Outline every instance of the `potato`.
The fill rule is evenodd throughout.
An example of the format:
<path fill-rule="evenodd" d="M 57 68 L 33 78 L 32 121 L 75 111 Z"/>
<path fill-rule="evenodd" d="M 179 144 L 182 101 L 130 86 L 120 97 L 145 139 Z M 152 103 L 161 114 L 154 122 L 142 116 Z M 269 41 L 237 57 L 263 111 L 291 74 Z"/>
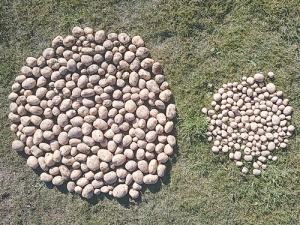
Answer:
<path fill-rule="evenodd" d="M 69 181 L 67 184 L 67 190 L 72 193 L 73 191 L 74 193 L 76 185 L 73 181 Z"/>
<path fill-rule="evenodd" d="M 144 177 L 143 173 L 139 170 L 136 171 L 132 173 L 133 179 L 136 183 L 141 184 L 143 184 L 143 177 Z"/>
<path fill-rule="evenodd" d="M 166 170 L 166 166 L 163 164 L 159 164 L 157 167 L 157 174 L 159 177 L 163 177 L 165 174 Z"/>
<path fill-rule="evenodd" d="M 137 163 L 135 161 L 131 160 L 129 160 L 125 165 L 126 170 L 130 172 L 136 171 L 135 170 L 137 167 Z"/>
<path fill-rule="evenodd" d="M 40 180 L 44 182 L 51 182 L 53 178 L 53 176 L 44 172 L 40 174 Z"/>
<path fill-rule="evenodd" d="M 152 66 L 152 70 L 153 74 L 157 75 L 158 74 L 162 74 L 162 70 L 161 66 L 159 62 L 155 62 Z"/>
<path fill-rule="evenodd" d="M 89 184 L 89 182 L 87 178 L 83 177 L 82 177 L 78 179 L 76 183 L 78 186 L 83 187 Z"/>
<path fill-rule="evenodd" d="M 77 180 L 81 177 L 82 173 L 82 171 L 80 170 L 73 170 L 70 175 L 70 179 L 73 180 Z"/>
<path fill-rule="evenodd" d="M 139 191 L 133 190 L 135 189 L 130 189 L 129 191 L 129 195 L 134 199 L 135 199 L 139 197 Z"/>
<path fill-rule="evenodd" d="M 104 137 L 103 133 L 99 130 L 94 130 L 92 133 L 92 137 L 94 141 L 99 142 L 103 142 L 104 141 Z"/>
<path fill-rule="evenodd" d="M 104 182 L 103 181 L 93 180 L 92 183 L 91 183 L 94 189 L 99 189 L 104 186 Z"/>
<path fill-rule="evenodd" d="M 82 193 L 83 188 L 79 186 L 76 186 L 74 189 L 75 193 L 79 194 L 83 194 Z"/>
<path fill-rule="evenodd" d="M 36 130 L 37 129 L 33 126 L 27 126 L 23 128 L 22 131 L 26 136 L 30 136 L 33 135 Z"/>
<path fill-rule="evenodd" d="M 108 163 L 105 162 L 101 162 L 100 165 L 100 170 L 104 173 L 108 172 L 110 168 Z"/>
<path fill-rule="evenodd" d="M 16 151 L 23 151 L 24 149 L 24 143 L 18 140 L 14 140 L 16 141 L 13 141 L 12 145 L 12 149 Z"/>
<path fill-rule="evenodd" d="M 135 112 L 137 107 L 135 102 L 131 100 L 127 101 L 126 100 L 125 106 L 125 110 L 130 113 L 131 113 Z"/>
<path fill-rule="evenodd" d="M 146 159 L 151 160 L 155 158 L 156 156 L 154 152 L 152 152 L 146 151 L 145 155 Z"/>
<path fill-rule="evenodd" d="M 37 106 L 32 106 L 29 108 L 29 112 L 33 114 L 34 115 L 35 115 L 39 116 L 43 114 L 43 109 L 41 107 Z"/>
<path fill-rule="evenodd" d="M 132 142 L 132 137 L 130 135 L 126 135 L 123 137 L 122 144 L 125 148 L 126 147 L 129 146 Z"/>
<path fill-rule="evenodd" d="M 82 135 L 82 129 L 78 127 L 75 127 L 71 128 L 68 132 L 68 137 L 71 138 L 80 138 Z"/>
<path fill-rule="evenodd" d="M 43 120 L 40 124 L 40 126 L 41 130 L 46 131 L 50 131 L 54 125 L 54 124 L 53 120 L 49 119 L 47 119 Z"/>
<path fill-rule="evenodd" d="M 116 198 L 121 198 L 125 196 L 128 192 L 128 186 L 125 184 L 120 184 L 116 186 L 113 190 L 113 196 Z"/>
<path fill-rule="evenodd" d="M 134 36 L 132 39 L 132 44 L 136 46 L 137 47 L 143 47 L 144 46 L 144 42 L 142 38 L 139 36 Z"/>
<path fill-rule="evenodd" d="M 142 185 L 138 184 L 139 183 L 134 182 L 132 186 L 133 189 L 138 191 L 142 190 Z"/>
<path fill-rule="evenodd" d="M 98 157 L 96 155 L 92 155 L 92 156 L 87 157 L 87 165 L 90 170 L 94 171 L 99 170 L 100 166 L 100 161 Z"/>
<path fill-rule="evenodd" d="M 66 156 L 70 154 L 71 150 L 71 146 L 69 145 L 63 145 L 65 146 L 61 146 L 59 150 L 60 150 L 61 156 Z"/>
<path fill-rule="evenodd" d="M 106 183 L 108 184 L 112 184 L 116 182 L 117 180 L 117 176 L 116 172 L 112 171 L 111 171 L 107 173 L 105 173 L 103 178 Z"/>
<path fill-rule="evenodd" d="M 118 154 L 114 155 L 112 159 L 112 162 L 115 166 L 119 166 L 125 163 L 126 159 L 126 157 L 122 154 Z"/>
<path fill-rule="evenodd" d="M 64 145 L 65 145 L 69 143 L 69 139 L 68 134 L 67 132 L 61 132 L 58 136 L 57 141 L 58 139 L 59 144 Z"/>
<path fill-rule="evenodd" d="M 53 154 L 51 153 L 46 153 L 45 156 L 45 164 L 49 167 L 53 166 L 55 163 L 55 161 L 53 159 Z"/>
<path fill-rule="evenodd" d="M 83 143 L 79 143 L 77 146 L 77 150 L 82 153 L 87 154 L 91 153 L 90 152 L 90 148 L 87 144 Z"/>
<path fill-rule="evenodd" d="M 157 160 L 156 159 L 152 159 L 149 163 L 149 165 L 148 170 L 150 174 L 155 174 L 158 166 L 157 164 Z"/>
<path fill-rule="evenodd" d="M 71 173 L 69 169 L 64 165 L 60 165 L 62 166 L 59 166 L 59 168 L 61 175 L 63 179 L 68 179 L 69 178 Z"/>
<path fill-rule="evenodd" d="M 62 111 L 66 111 L 71 108 L 72 104 L 72 100 L 68 99 L 64 99 L 61 103 L 59 109 Z"/>
<path fill-rule="evenodd" d="M 104 149 L 100 149 L 97 153 L 97 155 L 100 160 L 108 163 L 111 162 L 112 158 L 113 158 L 113 154 L 109 151 Z"/>
<path fill-rule="evenodd" d="M 30 152 L 33 153 L 31 154 L 38 158 L 39 157 L 43 155 L 43 151 L 36 146 L 34 145 L 30 148 Z"/>
<path fill-rule="evenodd" d="M 174 125 L 175 124 L 171 121 L 168 121 L 165 126 L 165 128 L 164 128 L 166 133 L 168 133 L 172 132 Z"/>
<path fill-rule="evenodd" d="M 47 171 L 49 170 L 48 166 L 47 166 L 45 161 L 45 157 L 39 157 L 38 160 L 39 166 L 40 166 L 42 170 Z"/>
<path fill-rule="evenodd" d="M 163 152 L 157 155 L 157 161 L 161 163 L 164 163 L 168 161 L 168 157 L 167 154 L 166 154 Z"/>
<path fill-rule="evenodd" d="M 29 95 L 31 96 L 28 96 L 26 100 L 27 100 L 27 102 L 31 105 L 39 105 L 40 101 L 40 100 L 37 96 L 33 95 Z"/>
<path fill-rule="evenodd" d="M 28 90 L 29 89 L 33 89 L 36 85 L 36 80 L 32 78 L 28 78 L 22 82 L 22 86 L 23 88 Z"/>
<path fill-rule="evenodd" d="M 49 170 L 49 174 L 53 176 L 55 176 L 59 174 L 60 172 L 58 167 L 51 167 Z"/>
<path fill-rule="evenodd" d="M 11 112 L 11 114 L 10 112 L 8 118 L 14 123 L 19 123 L 20 121 L 20 116 Z"/>
<path fill-rule="evenodd" d="M 103 43 L 105 40 L 106 36 L 105 31 L 101 30 L 100 30 L 96 32 L 95 35 L 95 42 L 99 44 Z"/>
<path fill-rule="evenodd" d="M 153 94 L 158 94 L 160 92 L 158 84 L 153 80 L 149 80 L 146 82 L 146 86 L 149 91 L 155 93 Z"/>
<path fill-rule="evenodd" d="M 102 193 L 108 193 L 109 191 L 108 186 L 102 186 L 104 187 L 100 187 L 102 188 L 100 189 Z"/>
<path fill-rule="evenodd" d="M 94 189 L 92 185 L 90 184 L 89 184 L 85 186 L 82 191 L 82 197 L 87 198 L 85 199 L 89 199 L 92 198 L 94 193 Z"/>
<path fill-rule="evenodd" d="M 34 156 L 29 156 L 27 160 L 27 165 L 33 169 L 35 169 L 39 166 L 38 159 Z"/>
<path fill-rule="evenodd" d="M 146 58 L 149 54 L 149 50 L 145 47 L 139 47 L 136 52 L 136 56 L 141 59 L 142 59 Z"/>
<path fill-rule="evenodd" d="M 148 173 L 148 165 L 147 161 L 143 160 L 139 161 L 138 162 L 138 168 L 141 172 L 146 173 Z"/>
<path fill-rule="evenodd" d="M 89 171 L 85 173 L 84 176 L 85 177 L 89 180 L 89 181 L 94 180 L 94 172 L 90 171 Z"/>
<path fill-rule="evenodd" d="M 161 100 L 164 102 L 168 102 L 171 98 L 172 94 L 170 90 L 168 89 L 163 91 L 159 94 L 160 101 Z"/>
<path fill-rule="evenodd" d="M 64 180 L 62 176 L 55 176 L 52 180 L 52 184 L 56 186 L 59 186 L 63 184 L 64 182 Z"/>
<path fill-rule="evenodd" d="M 62 158 L 61 162 L 65 165 L 67 166 L 71 166 L 75 161 L 75 160 L 72 156 L 68 155 L 63 157 Z"/>
<path fill-rule="evenodd" d="M 157 137 L 157 135 L 156 131 L 150 131 L 146 134 L 145 138 L 147 141 L 148 142 L 154 142 Z"/>
<path fill-rule="evenodd" d="M 136 114 L 138 118 L 147 120 L 149 117 L 149 112 L 150 114 L 149 110 L 146 106 L 142 105 L 141 107 L 140 105 L 136 111 Z"/>
<path fill-rule="evenodd" d="M 146 184 L 153 184 L 157 183 L 158 179 L 158 175 L 157 175 L 147 174 L 149 175 L 145 175 L 143 178 L 143 182 Z"/>
<path fill-rule="evenodd" d="M 173 147 L 171 145 L 167 144 L 166 146 L 165 144 L 164 153 L 167 153 L 165 154 L 169 155 L 173 154 Z"/>

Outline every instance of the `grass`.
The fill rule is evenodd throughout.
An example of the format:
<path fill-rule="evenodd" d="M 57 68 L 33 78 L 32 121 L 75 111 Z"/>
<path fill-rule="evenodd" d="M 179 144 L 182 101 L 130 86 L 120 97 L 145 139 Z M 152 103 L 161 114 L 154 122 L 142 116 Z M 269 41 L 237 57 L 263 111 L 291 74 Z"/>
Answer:
<path fill-rule="evenodd" d="M 251 75 L 259 71 L 266 73 L 273 70 L 276 77 L 273 82 L 290 99 L 290 103 L 294 108 L 293 123 L 300 132 L 300 74 L 300 46 L 300 6 L 297 0 L 284 1 L 232 0 L 216 1 L 209 0 L 171 1 L 165 0 L 131 1 L 109 0 L 105 1 L 71 0 L 62 1 L 46 0 L 1 0 L 0 5 L 0 129 L 0 221 L 4 224 L 298 224 L 300 219 L 299 136 L 297 135 L 291 140 L 287 151 L 278 153 L 279 162 L 269 164 L 267 169 L 259 179 L 252 176 L 242 177 L 238 168 L 223 155 L 215 156 L 210 152 L 210 144 L 204 140 L 205 122 L 200 111 L 203 106 L 207 106 L 212 99 L 212 93 L 222 84 L 233 80 L 240 81 L 243 75 Z M 38 57 L 56 35 L 68 35 L 74 25 L 89 26 L 95 29 L 104 29 L 108 32 L 126 32 L 132 36 L 137 35 L 142 36 L 154 59 L 163 65 L 166 79 L 170 84 L 178 110 L 178 121 L 176 127 L 178 143 L 178 151 L 170 164 L 171 170 L 161 182 L 144 190 L 141 198 L 137 201 L 119 201 L 104 196 L 88 201 L 81 199 L 78 195 L 67 194 L 56 188 L 50 188 L 40 181 L 36 173 L 26 166 L 26 159 L 10 150 L 11 142 L 16 138 L 9 130 L 10 123 L 7 118 L 9 102 L 7 99 L 14 77 L 18 75 L 27 56 Z"/>

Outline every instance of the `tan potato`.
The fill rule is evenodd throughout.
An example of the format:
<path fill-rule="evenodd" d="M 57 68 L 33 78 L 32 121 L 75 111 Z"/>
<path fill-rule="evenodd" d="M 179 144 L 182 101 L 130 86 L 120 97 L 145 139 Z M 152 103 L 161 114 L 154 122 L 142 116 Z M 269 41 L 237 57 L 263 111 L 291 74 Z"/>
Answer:
<path fill-rule="evenodd" d="M 63 184 L 65 180 L 64 180 L 62 176 L 55 176 L 52 180 L 52 184 L 56 186 L 59 186 Z"/>
<path fill-rule="evenodd" d="M 128 192 L 128 186 L 125 184 L 120 184 L 116 186 L 113 190 L 113 196 L 116 198 L 121 198 L 125 196 Z"/>
<path fill-rule="evenodd" d="M 68 155 L 63 157 L 62 158 L 61 162 L 65 165 L 67 166 L 71 166 L 75 161 L 75 160 L 72 156 Z"/>
<path fill-rule="evenodd" d="M 159 164 L 157 167 L 157 174 L 159 177 L 163 177 L 165 174 L 166 170 L 166 166 L 162 164 Z"/>
<path fill-rule="evenodd" d="M 90 170 L 94 171 L 99 170 L 100 166 L 100 162 L 99 158 L 95 155 L 94 155 L 87 157 L 87 166 Z"/>
<path fill-rule="evenodd" d="M 174 125 L 175 124 L 171 121 L 168 121 L 165 126 L 165 128 L 164 128 L 166 133 L 171 133 L 173 129 Z"/>
<path fill-rule="evenodd" d="M 35 169 L 39 166 L 38 159 L 34 156 L 29 156 L 27 160 L 27 164 L 30 168 Z"/>
<path fill-rule="evenodd" d="M 46 165 L 45 158 L 43 157 L 39 157 L 38 160 L 39 166 L 40 166 L 42 170 L 47 171 L 49 170 L 48 166 Z"/>
<path fill-rule="evenodd" d="M 64 165 L 60 165 L 62 166 L 59 166 L 59 168 L 61 175 L 63 179 L 68 179 L 69 178 L 71 173 L 69 169 Z"/>
<path fill-rule="evenodd" d="M 166 146 L 165 144 L 164 153 L 167 153 L 165 154 L 169 155 L 173 154 L 173 147 L 171 145 L 167 144 Z"/>
<path fill-rule="evenodd" d="M 97 155 L 100 160 L 108 163 L 111 162 L 112 158 L 113 158 L 113 154 L 109 151 L 104 149 L 100 149 L 97 153 Z"/>
<path fill-rule="evenodd" d="M 157 183 L 158 179 L 158 175 L 157 175 L 147 174 L 149 175 L 145 175 L 143 179 L 143 182 L 146 184 L 153 184 Z"/>
<path fill-rule="evenodd" d="M 56 162 L 53 160 L 53 154 L 51 153 L 46 153 L 45 156 L 45 164 L 49 167 L 53 166 Z"/>
<path fill-rule="evenodd" d="M 90 148 L 87 144 L 83 143 L 79 143 L 77 146 L 77 150 L 82 153 L 87 154 L 91 153 L 90 152 Z"/>
<path fill-rule="evenodd" d="M 73 170 L 70 175 L 70 179 L 73 180 L 77 180 L 81 177 L 82 173 L 82 171 L 80 170 Z"/>
<path fill-rule="evenodd" d="M 46 182 L 51 182 L 53 178 L 53 176 L 44 172 L 42 174 L 41 172 L 40 179 L 41 181 Z"/>
<path fill-rule="evenodd" d="M 156 159 L 152 159 L 149 163 L 149 165 L 148 170 L 150 174 L 155 174 L 158 166 L 157 164 L 157 160 Z"/>
<path fill-rule="evenodd" d="M 163 152 L 161 154 L 160 152 L 157 156 L 157 161 L 161 163 L 166 163 L 168 160 L 168 155 Z"/>
<path fill-rule="evenodd" d="M 139 196 L 139 191 L 132 189 L 129 190 L 129 195 L 134 199 L 138 198 Z"/>
<path fill-rule="evenodd" d="M 125 167 L 127 171 L 131 172 L 135 171 L 135 170 L 137 167 L 137 163 L 135 161 L 132 160 L 128 161 L 125 165 Z"/>
<path fill-rule="evenodd" d="M 89 185 L 89 182 L 87 178 L 83 177 L 82 177 L 78 179 L 76 183 L 78 186 L 83 187 L 87 185 L 88 183 Z"/>
<path fill-rule="evenodd" d="M 103 181 L 93 180 L 92 183 L 91 183 L 94 189 L 99 189 L 104 186 L 104 182 Z"/>
<path fill-rule="evenodd" d="M 16 151 L 23 151 L 24 149 L 24 143 L 18 140 L 14 140 L 16 141 L 13 141 L 12 145 L 12 149 Z"/>
<path fill-rule="evenodd" d="M 149 54 L 149 50 L 145 47 L 139 47 L 136 52 L 136 56 L 141 59 L 142 59 L 146 58 Z"/>
<path fill-rule="evenodd" d="M 136 171 L 132 173 L 133 179 L 136 183 L 141 184 L 143 184 L 143 177 L 144 177 L 143 173 L 139 170 Z"/>
<path fill-rule="evenodd" d="M 116 182 L 117 180 L 117 176 L 116 172 L 112 171 L 111 171 L 107 173 L 105 173 L 103 178 L 106 183 L 108 184 L 112 184 Z"/>
<path fill-rule="evenodd" d="M 85 186 L 82 191 L 82 197 L 89 199 L 93 197 L 94 192 L 94 188 L 93 187 L 91 184 L 89 184 Z"/>
<path fill-rule="evenodd" d="M 72 193 L 73 191 L 74 193 L 76 185 L 73 181 L 69 181 L 67 184 L 67 190 Z"/>
<path fill-rule="evenodd" d="M 119 166 L 125 163 L 126 159 L 126 157 L 122 154 L 116 154 L 114 157 L 113 155 L 112 162 L 115 166 Z"/>

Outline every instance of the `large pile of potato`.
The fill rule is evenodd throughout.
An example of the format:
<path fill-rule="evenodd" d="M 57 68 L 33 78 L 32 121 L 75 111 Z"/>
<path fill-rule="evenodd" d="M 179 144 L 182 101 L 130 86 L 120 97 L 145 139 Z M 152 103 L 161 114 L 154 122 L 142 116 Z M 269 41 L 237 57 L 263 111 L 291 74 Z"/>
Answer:
<path fill-rule="evenodd" d="M 22 75 L 16 77 L 9 97 L 11 101 L 9 118 L 13 123 L 10 128 L 20 138 L 12 143 L 12 148 L 17 151 L 24 151 L 29 156 L 27 162 L 28 166 L 34 169 L 40 167 L 44 172 L 40 174 L 40 179 L 45 182 L 51 182 L 57 186 L 67 183 L 67 191 L 79 193 L 85 198 L 91 198 L 94 194 L 107 193 L 117 198 L 122 198 L 128 193 L 133 198 L 137 198 L 143 184 L 155 184 L 159 178 L 165 175 L 168 156 L 172 154 L 176 139 L 171 133 L 174 125 L 172 120 L 176 113 L 174 104 L 169 104 L 171 97 L 171 92 L 162 72 L 161 65 L 150 58 L 149 51 L 144 45 L 144 41 L 140 36 L 136 36 L 131 39 L 127 34 L 106 33 L 102 30 L 95 32 L 90 28 L 73 27 L 72 34 L 66 37 L 58 36 L 52 41 L 52 48 L 46 48 L 40 58 L 27 57 L 26 61 L 27 66 L 23 66 L 21 70 Z"/>
<path fill-rule="evenodd" d="M 241 83 L 236 82 L 224 84 L 213 97 L 214 101 L 211 102 L 211 106 L 215 108 L 209 110 L 203 107 L 202 112 L 208 115 L 207 120 L 210 124 L 207 134 L 209 142 L 215 137 L 214 145 L 211 150 L 216 154 L 222 152 L 229 155 L 229 159 L 236 160 L 237 167 L 242 167 L 242 174 L 248 174 L 249 170 L 248 167 L 253 167 L 253 174 L 258 177 L 261 173 L 260 168 L 265 169 L 267 160 L 277 161 L 277 156 L 274 156 L 275 150 L 279 148 L 283 149 L 287 147 L 288 139 L 293 133 L 296 128 L 292 125 L 287 125 L 291 119 L 292 107 L 288 106 L 289 100 L 283 98 L 283 91 L 276 91 L 276 86 L 272 83 L 265 84 L 265 78 L 263 74 L 258 73 L 251 77 L 243 77 Z M 274 79 L 274 74 L 271 72 L 268 73 L 269 78 Z"/>

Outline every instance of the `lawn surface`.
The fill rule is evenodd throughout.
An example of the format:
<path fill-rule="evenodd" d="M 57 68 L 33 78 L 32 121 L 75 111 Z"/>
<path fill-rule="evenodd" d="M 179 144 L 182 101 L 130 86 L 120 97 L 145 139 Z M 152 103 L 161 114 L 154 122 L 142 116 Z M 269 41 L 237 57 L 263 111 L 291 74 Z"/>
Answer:
<path fill-rule="evenodd" d="M 241 176 L 238 168 L 223 155 L 216 156 L 210 151 L 211 145 L 204 140 L 205 124 L 200 111 L 203 106 L 207 106 L 212 99 L 212 93 L 225 82 L 240 81 L 243 75 L 253 75 L 259 71 L 265 74 L 270 71 L 275 72 L 275 83 L 278 89 L 284 91 L 284 96 L 289 98 L 294 110 L 292 122 L 299 133 L 300 113 L 300 50 L 298 45 L 300 40 L 300 4 L 295 0 L 283 1 L 237 0 L 169 1 L 165 0 L 139 1 L 125 1 L 109 0 L 105 1 L 77 0 L 60 1 L 50 0 L 0 0 L 0 7 L 0 149 L 0 223 L 7 224 L 249 224 L 299 224 L 300 214 L 300 203 L 299 136 L 292 137 L 286 152 L 277 152 L 279 160 L 275 163 L 269 163 L 267 169 L 260 178 Z M 27 56 L 39 57 L 45 47 L 50 47 L 52 39 L 58 35 L 68 35 L 75 24 L 82 27 L 89 26 L 96 30 L 103 29 L 109 32 L 126 32 L 131 36 L 138 35 L 142 36 L 154 59 L 163 65 L 166 79 L 170 84 L 178 110 L 177 129 L 178 151 L 171 161 L 171 170 L 160 183 L 144 190 L 141 198 L 137 201 L 128 200 L 118 201 L 102 195 L 89 201 L 55 188 L 49 188 L 39 180 L 39 176 L 26 165 L 26 159 L 10 149 L 11 142 L 17 137 L 9 130 L 10 122 L 7 117 L 9 110 L 7 97 L 15 76 L 19 74 Z"/>

